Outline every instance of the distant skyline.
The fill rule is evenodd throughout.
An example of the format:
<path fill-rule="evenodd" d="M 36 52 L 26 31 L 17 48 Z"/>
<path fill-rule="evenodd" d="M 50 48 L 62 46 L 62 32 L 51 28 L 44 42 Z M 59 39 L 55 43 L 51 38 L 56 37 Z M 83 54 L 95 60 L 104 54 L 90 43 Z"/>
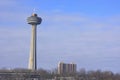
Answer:
<path fill-rule="evenodd" d="M 115 72 L 119 72 L 120 74 L 120 67 L 119 69 L 120 63 L 120 9 L 119 11 L 120 5 L 120 1 L 118 0 L 63 0 L 28 0 L 30 1 L 24 0 L 1 0 L 0 3 L 0 68 L 27 68 L 28 64 L 29 52 L 30 48 L 31 26 L 27 24 L 27 20 L 26 22 L 27 17 L 31 15 L 34 11 L 43 19 L 42 24 L 38 27 L 37 32 L 38 30 L 37 45 L 37 56 L 38 54 L 37 60 L 38 68 L 48 69 L 52 69 L 57 68 L 57 65 L 59 61 L 68 62 L 73 62 L 77 64 L 78 71 L 80 68 L 84 68 L 87 70 L 95 70 L 99 69 L 104 70 L 109 70 Z"/>

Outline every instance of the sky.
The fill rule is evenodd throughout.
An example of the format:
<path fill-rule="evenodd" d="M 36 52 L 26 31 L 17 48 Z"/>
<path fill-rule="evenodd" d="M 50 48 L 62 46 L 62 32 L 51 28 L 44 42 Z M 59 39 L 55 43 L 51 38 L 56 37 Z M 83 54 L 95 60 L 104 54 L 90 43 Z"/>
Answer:
<path fill-rule="evenodd" d="M 27 17 L 31 16 L 32 13 L 37 13 L 40 18 L 41 16 L 42 20 L 42 24 L 38 25 L 37 32 L 37 64 L 38 68 L 48 69 L 51 70 L 57 68 L 57 66 L 58 62 L 63 61 L 61 62 L 69 63 L 73 62 L 77 64 L 77 69 L 85 68 L 87 70 L 97 70 L 99 69 L 105 71 L 111 71 L 115 72 L 120 73 L 120 67 L 119 69 L 120 63 L 120 9 L 119 11 L 120 5 L 120 0 L 0 0 L 0 68 L 11 68 L 9 69 L 18 68 L 26 68 L 28 67 L 28 63 L 30 48 L 31 29 L 31 25 L 27 24 Z"/>

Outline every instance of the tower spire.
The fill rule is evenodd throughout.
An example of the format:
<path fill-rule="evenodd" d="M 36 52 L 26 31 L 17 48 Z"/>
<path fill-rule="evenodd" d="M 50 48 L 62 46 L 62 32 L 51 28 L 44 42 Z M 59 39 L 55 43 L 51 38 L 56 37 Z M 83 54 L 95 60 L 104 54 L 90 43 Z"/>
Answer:
<path fill-rule="evenodd" d="M 35 14 L 36 13 L 36 9 L 34 8 L 33 10 L 33 14 Z"/>

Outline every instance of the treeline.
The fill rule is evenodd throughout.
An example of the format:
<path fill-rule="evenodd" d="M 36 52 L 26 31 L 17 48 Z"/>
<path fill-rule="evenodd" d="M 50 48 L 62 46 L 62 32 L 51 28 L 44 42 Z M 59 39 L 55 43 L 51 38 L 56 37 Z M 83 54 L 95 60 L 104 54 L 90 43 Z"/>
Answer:
<path fill-rule="evenodd" d="M 33 78 L 38 78 L 38 80 L 49 80 L 47 79 L 52 80 L 61 80 L 56 78 L 59 77 L 72 77 L 76 80 L 120 80 L 120 74 L 118 73 L 114 73 L 110 71 L 104 71 L 98 70 L 94 71 L 90 70 L 92 71 L 87 71 L 84 69 L 79 70 L 79 71 L 73 74 L 68 74 L 70 73 L 66 74 L 57 74 L 57 69 L 51 70 L 53 71 L 43 69 L 39 69 L 35 71 L 30 70 L 26 69 L 8 69 L 10 70 L 6 69 L 1 69 L 0 72 L 0 80 L 31 80 Z"/>
<path fill-rule="evenodd" d="M 85 69 L 81 69 L 77 74 L 77 75 L 79 78 L 79 80 L 120 80 L 120 74 L 118 73 L 114 73 L 110 71 L 103 71 L 99 70 L 93 71 L 85 71 Z"/>

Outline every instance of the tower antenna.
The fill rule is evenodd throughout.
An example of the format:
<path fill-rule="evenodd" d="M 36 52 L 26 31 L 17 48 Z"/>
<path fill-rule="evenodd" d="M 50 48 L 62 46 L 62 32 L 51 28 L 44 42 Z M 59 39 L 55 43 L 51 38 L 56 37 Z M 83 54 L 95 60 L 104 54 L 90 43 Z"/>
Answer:
<path fill-rule="evenodd" d="M 33 12 L 33 14 L 36 13 L 36 9 L 34 7 Z"/>

